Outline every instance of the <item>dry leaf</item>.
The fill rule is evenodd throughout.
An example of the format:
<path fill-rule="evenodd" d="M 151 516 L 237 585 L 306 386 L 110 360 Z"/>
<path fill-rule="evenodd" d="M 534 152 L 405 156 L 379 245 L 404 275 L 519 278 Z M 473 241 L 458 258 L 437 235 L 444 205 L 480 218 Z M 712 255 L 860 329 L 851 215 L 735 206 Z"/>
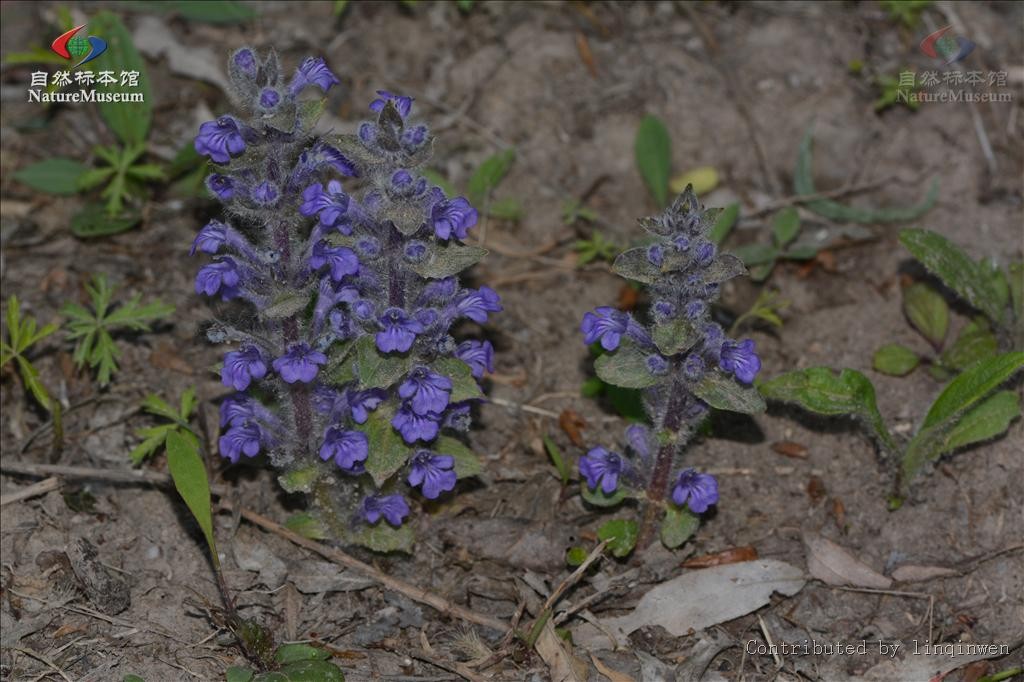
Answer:
<path fill-rule="evenodd" d="M 827 491 L 824 483 L 820 477 L 812 475 L 809 479 L 807 485 L 807 492 L 813 505 L 819 504 L 826 495 Z"/>
<path fill-rule="evenodd" d="M 698 568 L 703 568 L 757 560 L 758 554 L 755 548 L 751 546 L 741 546 L 722 551 L 693 558 L 682 563 L 680 567 L 693 569 Z"/>
<path fill-rule="evenodd" d="M 637 306 L 639 298 L 639 290 L 627 283 L 620 288 L 617 307 L 620 311 L 633 311 Z"/>
<path fill-rule="evenodd" d="M 559 425 L 569 438 L 574 445 L 578 447 L 584 447 L 584 441 L 580 432 L 586 425 L 585 420 L 577 413 L 573 410 L 567 408 L 560 413 L 559 418 Z"/>
<path fill-rule="evenodd" d="M 832 503 L 831 512 L 834 519 L 841 532 L 845 532 L 846 524 L 845 507 L 840 498 L 832 498 Z"/>
<path fill-rule="evenodd" d="M 768 603 L 772 593 L 777 592 L 789 596 L 797 593 L 805 584 L 803 571 L 782 561 L 767 559 L 713 567 L 686 573 L 654 587 L 642 597 L 633 612 L 625 616 L 601 620 L 602 624 L 616 636 L 620 645 L 626 645 L 628 634 L 642 627 L 658 624 L 674 636 L 683 636 L 747 614 Z"/>
<path fill-rule="evenodd" d="M 552 682 L 584 682 L 586 678 L 586 665 L 566 650 L 562 641 L 556 634 L 550 620 L 545 625 L 535 644 L 535 649 L 548 666 Z"/>
<path fill-rule="evenodd" d="M 610 668 L 602 662 L 591 652 L 591 660 L 598 672 L 606 677 L 612 682 L 636 682 L 634 678 L 629 675 L 622 673 Z"/>
<path fill-rule="evenodd" d="M 581 59 L 586 66 L 590 74 L 596 78 L 598 75 L 595 61 L 586 36 L 582 32 L 578 32 L 576 36 L 576 43 Z"/>
<path fill-rule="evenodd" d="M 875 571 L 839 545 L 823 537 L 808 533 L 803 538 L 807 552 L 807 566 L 811 575 L 829 585 L 844 585 L 882 589 L 889 589 L 892 583 L 891 579 Z"/>
<path fill-rule="evenodd" d="M 790 441 L 779 441 L 771 445 L 771 449 L 778 454 L 791 458 L 806 459 L 808 455 L 808 450 L 804 445 Z"/>
<path fill-rule="evenodd" d="M 892 578 L 898 582 L 918 582 L 930 580 L 936 578 L 955 576 L 959 575 L 958 571 L 950 568 L 935 566 L 911 565 L 904 565 L 895 569 L 892 573 Z"/>

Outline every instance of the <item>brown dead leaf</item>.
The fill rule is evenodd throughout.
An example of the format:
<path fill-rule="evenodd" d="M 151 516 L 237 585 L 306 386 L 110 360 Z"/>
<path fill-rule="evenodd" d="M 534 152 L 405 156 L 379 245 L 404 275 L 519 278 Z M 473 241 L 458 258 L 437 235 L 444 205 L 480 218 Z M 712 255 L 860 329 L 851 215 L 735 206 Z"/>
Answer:
<path fill-rule="evenodd" d="M 807 279 L 815 270 L 817 266 L 817 262 L 814 260 L 810 260 L 803 263 L 798 267 L 797 276 L 800 279 Z"/>
<path fill-rule="evenodd" d="M 807 492 L 812 502 L 815 506 L 823 500 L 827 494 L 827 490 L 824 483 L 820 477 L 812 475 L 809 479 L 807 485 Z"/>
<path fill-rule="evenodd" d="M 58 639 L 67 635 L 79 632 L 84 632 L 87 630 L 84 626 L 67 623 L 61 626 L 49 636 L 52 638 Z"/>
<path fill-rule="evenodd" d="M 825 271 L 832 273 L 837 272 L 836 263 L 836 257 L 833 251 L 823 250 L 816 255 L 815 260 Z"/>
<path fill-rule="evenodd" d="M 954 576 L 959 575 L 959 572 L 954 569 L 938 566 L 914 565 L 903 565 L 892 571 L 892 578 L 899 582 L 920 582 L 938 578 Z"/>
<path fill-rule="evenodd" d="M 879 589 L 890 589 L 892 580 L 871 568 L 847 550 L 822 536 L 806 533 L 803 538 L 807 554 L 807 567 L 811 575 L 829 585 L 864 587 Z"/>
<path fill-rule="evenodd" d="M 639 300 L 639 290 L 628 284 L 624 284 L 621 288 L 619 292 L 617 308 L 623 311 L 631 311 L 635 309 Z"/>
<path fill-rule="evenodd" d="M 544 626 L 535 644 L 536 651 L 548 666 L 551 682 L 583 682 L 587 677 L 587 667 L 585 663 L 574 656 L 566 649 L 563 642 L 555 632 L 550 620 Z"/>
<path fill-rule="evenodd" d="M 791 458 L 806 459 L 808 456 L 808 450 L 806 446 L 792 441 L 779 441 L 771 444 L 771 449 L 778 454 Z"/>
<path fill-rule="evenodd" d="M 591 659 L 598 672 L 606 677 L 612 682 L 635 682 L 635 679 L 629 675 L 617 671 L 609 667 L 602 662 L 591 652 Z"/>
<path fill-rule="evenodd" d="M 714 553 L 705 555 L 688 560 L 682 563 L 680 567 L 695 569 L 756 560 L 758 556 L 756 549 L 752 546 L 741 546 Z"/>
<path fill-rule="evenodd" d="M 845 507 L 841 499 L 837 498 L 832 498 L 831 513 L 837 525 L 841 532 L 845 532 L 846 524 L 845 511 Z"/>
<path fill-rule="evenodd" d="M 977 661 L 965 667 L 963 673 L 963 682 L 976 682 L 988 674 L 991 669 L 991 664 L 986 661 Z"/>
<path fill-rule="evenodd" d="M 596 66 L 593 55 L 588 42 L 587 38 L 584 33 L 578 32 L 576 36 L 576 43 L 581 59 L 587 68 L 592 77 L 597 77 L 598 75 Z"/>
<path fill-rule="evenodd" d="M 559 425 L 569 438 L 572 443 L 578 447 L 584 447 L 584 441 L 580 431 L 586 427 L 586 422 L 578 413 L 571 409 L 567 408 L 559 414 Z"/>

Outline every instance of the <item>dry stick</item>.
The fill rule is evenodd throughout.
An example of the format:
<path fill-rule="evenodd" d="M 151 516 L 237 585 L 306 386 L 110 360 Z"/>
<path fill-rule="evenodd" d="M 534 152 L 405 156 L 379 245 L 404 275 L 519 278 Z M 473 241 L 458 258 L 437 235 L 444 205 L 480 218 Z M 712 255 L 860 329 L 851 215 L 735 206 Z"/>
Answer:
<path fill-rule="evenodd" d="M 824 199 L 838 199 L 851 195 L 872 190 L 885 185 L 900 178 L 894 174 L 877 180 L 844 186 L 831 190 L 818 192 L 807 195 L 793 195 L 771 203 L 743 217 L 746 218 L 758 218 L 788 206 L 807 203 Z"/>
<path fill-rule="evenodd" d="M 0 496 L 0 507 L 19 501 L 45 494 L 60 487 L 61 483 L 57 477 L 50 477 L 9 494 Z"/>
<path fill-rule="evenodd" d="M 308 539 L 295 533 L 266 517 L 244 508 L 238 508 L 241 517 L 260 527 L 343 566 L 351 568 L 367 576 L 386 588 L 404 595 L 415 601 L 428 605 L 443 614 L 488 627 L 504 633 L 510 629 L 508 624 L 495 618 L 474 612 L 420 588 L 384 574 L 373 567 L 339 550 Z M 0 472 L 33 476 L 50 475 L 77 478 L 89 478 L 119 482 L 169 485 L 173 482 L 169 475 L 152 472 L 134 472 L 122 470 L 109 470 L 80 467 L 0 462 Z M 226 490 L 220 486 L 211 486 L 211 493 L 223 497 Z M 234 509 L 230 503 L 222 500 L 220 506 L 228 511 Z"/>
<path fill-rule="evenodd" d="M 596 546 L 582 563 L 566 578 L 558 585 L 545 602 L 527 637 L 527 644 L 531 649 L 536 642 L 542 630 L 550 620 L 553 608 L 565 592 L 579 581 L 591 564 L 601 557 L 604 549 L 610 540 L 604 540 Z"/>
<path fill-rule="evenodd" d="M 43 663 L 50 668 L 68 682 L 72 682 L 70 678 L 64 673 L 64 671 L 53 662 L 45 656 L 31 649 L 19 647 L 13 647 L 14 650 L 22 653 Z"/>

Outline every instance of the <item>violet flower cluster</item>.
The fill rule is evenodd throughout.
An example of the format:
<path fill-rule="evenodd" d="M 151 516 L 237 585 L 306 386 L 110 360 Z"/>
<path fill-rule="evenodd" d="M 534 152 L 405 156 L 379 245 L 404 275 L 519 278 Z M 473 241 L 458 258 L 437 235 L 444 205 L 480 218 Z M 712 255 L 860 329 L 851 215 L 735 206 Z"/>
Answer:
<path fill-rule="evenodd" d="M 408 540 L 388 540 L 380 531 L 400 527 L 410 514 L 410 496 L 434 499 L 454 489 L 457 479 L 479 472 L 479 464 L 458 437 L 469 429 L 471 404 L 482 397 L 478 382 L 493 365 L 493 348 L 487 340 L 454 340 L 451 327 L 462 319 L 482 324 L 502 308 L 497 294 L 489 288 L 465 289 L 456 276 L 483 256 L 483 249 L 461 244 L 479 216 L 464 198 L 450 198 L 414 170 L 429 159 L 433 141 L 425 126 L 411 121 L 413 99 L 381 91 L 369 107 L 376 118 L 361 124 L 356 135 L 319 136 L 312 132 L 324 100 L 307 98 L 307 90 L 323 93 L 340 82 L 320 58 L 309 58 L 287 79 L 273 51 L 262 59 L 247 47 L 231 55 L 229 69 L 235 103 L 241 113 L 202 124 L 194 148 L 217 165 L 207 184 L 224 205 L 225 219 L 210 221 L 197 235 L 191 249 L 213 256 L 196 276 L 195 292 L 233 304 L 231 319 L 246 319 L 249 324 L 214 323 L 207 334 L 212 341 L 233 343 L 220 371 L 224 385 L 236 391 L 221 404 L 220 454 L 233 462 L 263 454 L 284 473 L 279 480 L 287 490 L 309 492 L 331 533 L 381 549 L 406 548 Z M 359 199 L 346 186 L 362 187 Z"/>
<path fill-rule="evenodd" d="M 764 403 L 751 385 L 761 366 L 752 340 L 732 341 L 709 314 L 723 282 L 746 271 L 740 260 L 730 254 L 720 254 L 707 235 L 717 212 L 703 210 L 690 187 L 661 215 L 639 221 L 654 238 L 648 245 L 628 250 L 617 258 L 612 269 L 624 277 L 648 285 L 651 301 L 647 323 L 628 313 L 604 306 L 585 314 L 581 327 L 586 344 L 599 343 L 604 352 L 594 364 L 599 377 L 607 383 L 640 390 L 651 426 L 631 425 L 626 429 L 624 455 L 603 447 L 592 448 L 578 463 L 587 501 L 608 507 L 630 497 L 640 498 L 645 508 L 638 545 L 643 547 L 652 537 L 655 512 L 666 509 L 661 538 L 671 547 L 682 543 L 687 533 L 672 532 L 664 524 L 696 526 L 694 515 L 702 513 L 719 500 L 717 480 L 712 476 L 681 465 L 682 450 L 711 407 L 744 412 L 762 411 Z"/>

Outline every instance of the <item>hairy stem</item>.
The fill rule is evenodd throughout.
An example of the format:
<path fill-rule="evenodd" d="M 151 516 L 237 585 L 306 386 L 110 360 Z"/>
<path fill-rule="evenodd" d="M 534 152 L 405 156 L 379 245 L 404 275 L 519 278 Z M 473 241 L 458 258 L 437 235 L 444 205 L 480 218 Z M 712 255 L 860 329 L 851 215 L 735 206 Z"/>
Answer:
<path fill-rule="evenodd" d="M 289 393 L 292 404 L 297 436 L 292 449 L 294 461 L 302 462 L 309 453 L 309 445 L 312 428 L 312 411 L 308 385 L 297 382 L 289 385 Z M 281 223 L 275 231 L 275 244 L 280 253 L 285 281 L 292 282 L 291 244 L 288 235 L 287 224 Z M 282 333 L 285 349 L 299 340 L 299 312 L 282 321 Z"/>
<path fill-rule="evenodd" d="M 673 434 L 673 438 L 661 446 L 657 453 L 655 463 L 645 489 L 646 499 L 642 502 L 643 510 L 636 548 L 638 552 L 647 548 L 653 539 L 658 519 L 669 488 L 669 479 L 677 450 L 681 446 L 678 437 L 682 424 L 682 414 L 686 396 L 686 387 L 676 380 L 670 386 L 665 409 L 657 431 L 668 431 Z"/>

